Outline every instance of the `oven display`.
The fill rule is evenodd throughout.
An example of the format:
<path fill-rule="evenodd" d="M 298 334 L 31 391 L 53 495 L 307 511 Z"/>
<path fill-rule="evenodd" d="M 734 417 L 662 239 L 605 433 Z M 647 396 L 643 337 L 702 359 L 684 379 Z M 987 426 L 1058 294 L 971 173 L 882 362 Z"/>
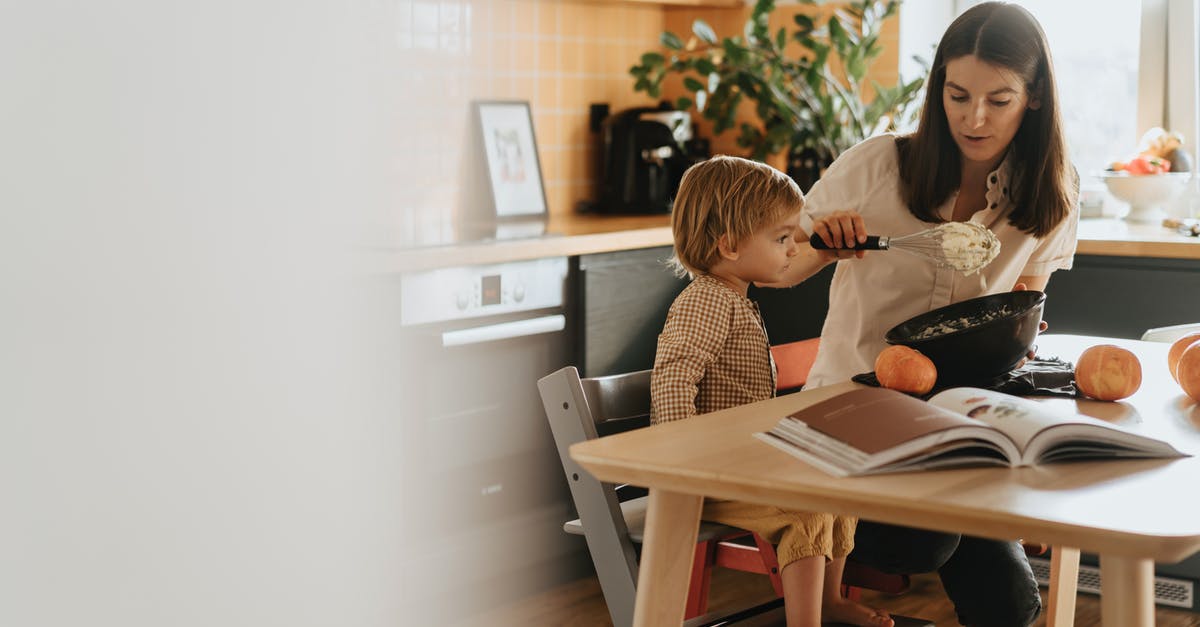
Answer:
<path fill-rule="evenodd" d="M 491 275 L 481 277 L 481 304 L 485 306 L 490 305 L 496 305 L 501 303 L 501 275 Z"/>

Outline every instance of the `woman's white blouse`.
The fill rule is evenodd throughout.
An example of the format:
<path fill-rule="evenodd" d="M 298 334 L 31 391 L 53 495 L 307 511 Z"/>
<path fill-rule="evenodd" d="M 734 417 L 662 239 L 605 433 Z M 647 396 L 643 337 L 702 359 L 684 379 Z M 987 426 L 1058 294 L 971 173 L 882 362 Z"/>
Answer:
<path fill-rule="evenodd" d="M 818 355 L 805 386 L 809 388 L 845 381 L 856 374 L 872 371 L 876 356 L 886 346 L 883 337 L 891 327 L 923 312 L 974 297 L 1011 290 L 1021 275 L 1040 276 L 1071 267 L 1075 251 L 1078 214 L 1076 209 L 1048 236 L 1038 239 L 1010 225 L 1006 217 L 1013 207 L 1009 194 L 1009 160 L 988 176 L 987 207 L 969 218 L 993 231 L 1001 243 L 1000 253 L 992 263 L 970 277 L 900 250 L 869 252 L 865 258 L 838 261 L 831 287 L 829 312 L 823 327 Z M 897 151 L 893 134 L 872 137 L 847 151 L 827 170 L 806 197 L 802 228 L 812 234 L 812 219 L 839 210 L 856 210 L 862 215 L 869 235 L 904 236 L 936 226 L 913 217 L 901 198 Z M 945 219 L 950 219 L 957 192 L 936 210 Z"/>

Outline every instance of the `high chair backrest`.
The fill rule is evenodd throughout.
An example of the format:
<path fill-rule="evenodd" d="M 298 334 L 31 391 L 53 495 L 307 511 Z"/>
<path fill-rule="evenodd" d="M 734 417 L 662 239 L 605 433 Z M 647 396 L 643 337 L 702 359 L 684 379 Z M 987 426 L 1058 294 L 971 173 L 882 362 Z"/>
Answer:
<path fill-rule="evenodd" d="M 540 379 L 538 387 L 583 530 L 614 625 L 632 625 L 637 573 L 637 554 L 614 486 L 598 481 L 580 467 L 569 455 L 569 447 L 575 443 L 614 433 L 648 425 L 650 409 L 650 370 L 596 378 L 580 379 L 577 368 L 568 366 Z"/>

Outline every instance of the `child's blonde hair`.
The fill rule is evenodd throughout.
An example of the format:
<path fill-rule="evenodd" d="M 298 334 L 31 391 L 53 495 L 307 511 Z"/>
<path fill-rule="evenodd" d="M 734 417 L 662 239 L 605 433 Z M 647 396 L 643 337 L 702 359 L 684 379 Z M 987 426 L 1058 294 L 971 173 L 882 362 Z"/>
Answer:
<path fill-rule="evenodd" d="M 785 174 L 765 164 L 733 156 L 716 156 L 691 167 L 685 172 L 673 204 L 672 223 L 675 254 L 672 264 L 679 275 L 695 275 L 707 272 L 719 259 L 718 241 L 724 234 L 732 248 L 756 231 L 801 209 L 804 202 L 803 195 L 796 183 Z"/>

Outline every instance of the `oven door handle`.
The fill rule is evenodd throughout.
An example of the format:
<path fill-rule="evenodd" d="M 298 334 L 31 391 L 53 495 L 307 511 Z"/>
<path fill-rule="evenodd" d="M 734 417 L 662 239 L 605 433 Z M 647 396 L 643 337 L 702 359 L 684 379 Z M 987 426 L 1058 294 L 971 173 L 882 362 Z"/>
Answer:
<path fill-rule="evenodd" d="M 558 314 L 528 319 L 451 331 L 442 333 L 442 347 L 469 345 L 560 331 L 565 328 L 565 315 Z"/>

